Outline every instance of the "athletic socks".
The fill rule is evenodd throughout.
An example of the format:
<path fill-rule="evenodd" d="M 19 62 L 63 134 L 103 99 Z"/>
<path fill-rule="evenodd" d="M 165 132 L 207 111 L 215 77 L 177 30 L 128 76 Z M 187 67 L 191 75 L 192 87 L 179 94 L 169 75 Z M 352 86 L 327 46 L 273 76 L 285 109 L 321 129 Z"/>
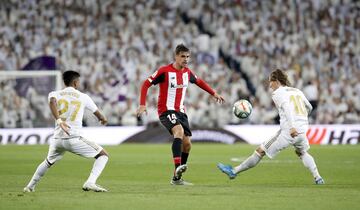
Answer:
<path fill-rule="evenodd" d="M 316 163 L 315 162 L 313 158 L 310 154 L 306 152 L 306 153 L 301 156 L 300 158 L 301 158 L 303 163 L 305 167 L 309 169 L 315 179 L 317 179 L 321 177 L 317 169 Z"/>
<path fill-rule="evenodd" d="M 32 189 L 34 189 L 36 184 L 37 184 L 44 175 L 51 165 L 47 160 L 44 160 L 37 168 L 33 176 L 27 186 L 28 187 Z"/>
<path fill-rule="evenodd" d="M 182 144 L 182 140 L 179 138 L 175 138 L 172 144 L 173 162 L 174 160 L 175 169 L 182 163 L 181 158 Z"/>
<path fill-rule="evenodd" d="M 239 165 L 234 168 L 234 173 L 239 173 L 243 171 L 245 171 L 255 166 L 259 163 L 262 158 L 256 151 L 255 152 Z"/>
<path fill-rule="evenodd" d="M 181 159 L 181 165 L 183 165 L 187 163 L 187 158 L 188 160 L 189 153 L 186 153 L 182 152 Z"/>
<path fill-rule="evenodd" d="M 106 165 L 108 160 L 108 156 L 104 155 L 103 155 L 99 157 L 94 161 L 93 167 L 89 177 L 87 181 L 86 182 L 92 183 L 96 183 L 98 177 L 99 177 Z"/>

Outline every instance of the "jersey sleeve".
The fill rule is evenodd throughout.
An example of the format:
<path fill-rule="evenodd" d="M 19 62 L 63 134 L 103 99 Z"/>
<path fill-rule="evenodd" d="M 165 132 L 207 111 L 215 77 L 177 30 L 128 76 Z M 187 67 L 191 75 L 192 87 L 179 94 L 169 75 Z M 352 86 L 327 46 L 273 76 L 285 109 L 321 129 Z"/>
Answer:
<path fill-rule="evenodd" d="M 146 98 L 148 89 L 151 85 L 155 85 L 164 81 L 165 81 L 165 73 L 163 68 L 160 68 L 160 69 L 154 72 L 148 79 L 144 81 L 141 87 L 140 98 L 140 105 L 146 105 Z"/>
<path fill-rule="evenodd" d="M 303 92 L 300 91 L 301 95 L 301 97 L 303 101 L 305 104 L 306 110 L 307 108 L 308 115 L 310 115 L 310 114 L 313 109 L 312 105 L 310 103 L 303 93 Z"/>
<path fill-rule="evenodd" d="M 84 94 L 85 96 L 84 98 L 85 108 L 89 109 L 92 113 L 93 113 L 98 110 L 98 108 L 92 99 L 86 94 Z"/>
<path fill-rule="evenodd" d="M 154 72 L 147 80 L 153 85 L 155 85 L 164 81 L 165 81 L 165 73 L 163 68 L 160 68 L 160 69 Z"/>
<path fill-rule="evenodd" d="M 48 101 L 49 103 L 51 98 L 56 98 L 56 100 L 58 95 L 56 91 L 53 91 L 49 93 L 48 96 Z"/>
<path fill-rule="evenodd" d="M 215 91 L 203 80 L 199 78 L 191 71 L 190 72 L 190 77 L 189 81 L 192 83 L 194 83 L 199 87 L 207 92 L 211 95 L 214 95 L 215 93 Z"/>
<path fill-rule="evenodd" d="M 195 85 L 198 78 L 191 70 L 189 74 L 190 74 L 190 80 L 188 80 L 192 83 L 195 83 Z"/>

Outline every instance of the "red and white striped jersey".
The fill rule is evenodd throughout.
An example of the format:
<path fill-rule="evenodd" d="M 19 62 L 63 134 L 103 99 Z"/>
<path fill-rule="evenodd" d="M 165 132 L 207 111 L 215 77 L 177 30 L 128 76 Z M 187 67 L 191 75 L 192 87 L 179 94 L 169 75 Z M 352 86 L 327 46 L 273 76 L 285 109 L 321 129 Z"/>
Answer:
<path fill-rule="evenodd" d="M 172 64 L 161 67 L 144 82 L 141 89 L 140 101 L 140 105 L 146 105 L 146 99 L 147 91 L 150 86 L 159 84 L 160 89 L 159 93 L 158 102 L 158 114 L 160 115 L 164 112 L 168 110 L 174 110 L 180 112 L 185 112 L 184 101 L 186 93 L 187 88 L 190 83 L 195 83 L 201 88 L 209 93 L 214 96 L 215 92 L 207 83 L 195 76 L 189 68 L 184 68 L 180 70 L 175 69 Z"/>

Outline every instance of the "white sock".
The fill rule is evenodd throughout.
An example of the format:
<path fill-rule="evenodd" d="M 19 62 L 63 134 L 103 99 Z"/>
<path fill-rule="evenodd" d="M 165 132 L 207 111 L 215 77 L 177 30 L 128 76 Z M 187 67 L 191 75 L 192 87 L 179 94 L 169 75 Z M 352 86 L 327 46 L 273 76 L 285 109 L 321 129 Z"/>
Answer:
<path fill-rule="evenodd" d="M 317 169 L 316 163 L 315 162 L 313 158 L 309 153 L 307 153 L 303 154 L 300 158 L 301 158 L 303 163 L 305 167 L 309 169 L 315 179 L 317 179 L 321 177 Z"/>
<path fill-rule="evenodd" d="M 36 184 L 39 182 L 42 177 L 46 172 L 49 168 L 50 166 L 45 159 L 37 168 L 33 176 L 27 186 L 28 187 L 34 189 Z"/>
<path fill-rule="evenodd" d="M 239 165 L 234 168 L 234 171 L 236 174 L 249 169 L 255 166 L 259 163 L 262 158 L 256 151 L 255 152 Z"/>
<path fill-rule="evenodd" d="M 92 170 L 88 179 L 87 182 L 92 183 L 96 183 L 97 179 L 100 175 L 105 167 L 106 164 L 108 160 L 108 156 L 104 155 L 102 155 L 95 160 Z"/>

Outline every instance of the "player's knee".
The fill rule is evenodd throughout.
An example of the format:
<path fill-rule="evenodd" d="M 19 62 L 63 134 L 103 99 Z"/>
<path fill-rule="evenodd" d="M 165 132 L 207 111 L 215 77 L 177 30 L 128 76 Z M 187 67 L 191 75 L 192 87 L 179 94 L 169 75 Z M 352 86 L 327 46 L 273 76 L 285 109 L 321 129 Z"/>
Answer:
<path fill-rule="evenodd" d="M 263 150 L 259 147 L 254 151 L 261 157 L 265 156 L 265 151 Z"/>
<path fill-rule="evenodd" d="M 178 125 L 174 127 L 173 130 L 173 134 L 175 138 L 181 138 L 181 140 L 184 134 L 184 131 L 181 125 Z"/>
<path fill-rule="evenodd" d="M 47 167 L 49 168 L 53 165 L 55 164 L 56 160 L 52 163 L 46 158 L 45 161 Z"/>
<path fill-rule="evenodd" d="M 96 159 L 101 156 L 105 156 L 109 157 L 109 155 L 106 150 L 102 149 L 104 150 L 100 150 L 102 151 L 97 155 L 95 156 L 95 160 Z"/>
<path fill-rule="evenodd" d="M 297 155 L 298 156 L 301 158 L 305 153 L 301 151 L 295 150 L 295 152 Z"/>

